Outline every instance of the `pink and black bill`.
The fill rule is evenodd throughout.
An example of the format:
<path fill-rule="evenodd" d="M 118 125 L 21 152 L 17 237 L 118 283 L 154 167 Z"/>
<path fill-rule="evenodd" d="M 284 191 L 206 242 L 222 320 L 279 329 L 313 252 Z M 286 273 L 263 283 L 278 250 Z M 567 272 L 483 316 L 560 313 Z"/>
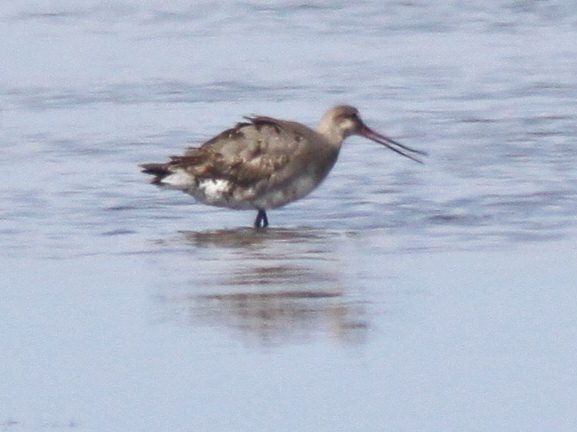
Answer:
<path fill-rule="evenodd" d="M 422 151 L 411 148 L 383 135 L 376 132 L 361 122 L 360 129 L 358 133 L 363 136 L 386 147 L 391 150 L 418 163 L 424 163 L 416 155 L 423 156 L 427 156 L 427 153 Z"/>

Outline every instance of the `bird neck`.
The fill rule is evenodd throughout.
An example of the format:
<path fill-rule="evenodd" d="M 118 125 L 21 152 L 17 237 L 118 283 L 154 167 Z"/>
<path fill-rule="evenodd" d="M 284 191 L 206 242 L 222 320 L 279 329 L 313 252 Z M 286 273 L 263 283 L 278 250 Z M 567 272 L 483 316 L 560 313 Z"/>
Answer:
<path fill-rule="evenodd" d="M 336 149 L 340 149 L 345 137 L 343 135 L 342 131 L 334 127 L 334 123 L 327 121 L 323 121 L 326 119 L 322 119 L 320 123 L 316 130 L 316 132 L 324 138 L 326 142 Z"/>

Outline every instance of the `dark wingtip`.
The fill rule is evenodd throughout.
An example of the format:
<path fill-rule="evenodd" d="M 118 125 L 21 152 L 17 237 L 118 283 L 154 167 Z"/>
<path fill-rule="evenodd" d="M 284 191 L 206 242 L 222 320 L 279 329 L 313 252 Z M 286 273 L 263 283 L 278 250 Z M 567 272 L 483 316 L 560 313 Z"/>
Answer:
<path fill-rule="evenodd" d="M 138 164 L 142 172 L 146 174 L 152 175 L 155 177 L 151 181 L 151 183 L 156 185 L 160 184 L 163 178 L 167 176 L 170 172 L 167 168 L 166 164 L 148 163 L 150 164 Z"/>

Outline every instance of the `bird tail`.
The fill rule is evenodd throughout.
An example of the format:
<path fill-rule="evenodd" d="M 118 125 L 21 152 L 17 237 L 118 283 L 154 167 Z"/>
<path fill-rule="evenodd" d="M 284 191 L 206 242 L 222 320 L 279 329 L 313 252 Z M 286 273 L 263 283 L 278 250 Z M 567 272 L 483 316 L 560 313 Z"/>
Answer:
<path fill-rule="evenodd" d="M 143 164 L 139 165 L 142 169 L 143 173 L 152 175 L 154 176 L 150 183 L 154 184 L 159 185 L 165 177 L 166 177 L 172 173 L 169 169 L 169 164 L 165 163 L 151 163 L 147 164 Z"/>

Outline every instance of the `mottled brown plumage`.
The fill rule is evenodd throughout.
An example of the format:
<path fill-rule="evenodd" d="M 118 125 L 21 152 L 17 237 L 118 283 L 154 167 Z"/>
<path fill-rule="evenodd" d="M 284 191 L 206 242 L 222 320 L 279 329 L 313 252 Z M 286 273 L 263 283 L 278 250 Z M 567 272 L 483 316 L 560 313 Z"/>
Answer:
<path fill-rule="evenodd" d="M 305 196 L 317 187 L 326 177 L 336 162 L 343 139 L 353 134 L 359 134 L 378 142 L 405 156 L 418 161 L 411 153 L 424 154 L 395 142 L 369 129 L 360 119 L 356 108 L 348 106 L 338 106 L 327 112 L 323 117 L 316 131 L 299 123 L 261 116 L 247 117 L 248 122 L 242 122 L 218 135 L 197 148 L 188 148 L 182 156 L 172 156 L 167 163 L 142 164 L 143 172 L 153 175 L 152 183 L 181 190 L 194 196 L 198 201 L 211 205 L 236 209 L 254 209 L 259 211 L 254 226 L 267 226 L 268 222 L 265 210 L 280 207 Z"/>

